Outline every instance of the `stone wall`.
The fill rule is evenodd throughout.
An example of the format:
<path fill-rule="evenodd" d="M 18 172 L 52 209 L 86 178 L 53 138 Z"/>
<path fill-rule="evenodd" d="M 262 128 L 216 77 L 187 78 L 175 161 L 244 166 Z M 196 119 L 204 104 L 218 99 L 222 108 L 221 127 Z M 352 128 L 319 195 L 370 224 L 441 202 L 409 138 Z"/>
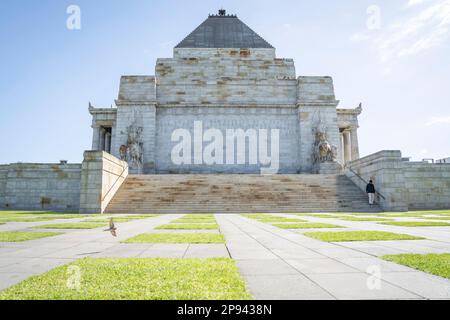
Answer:
<path fill-rule="evenodd" d="M 346 175 L 362 189 L 365 191 L 367 181 L 373 180 L 377 190 L 383 197 L 379 198 L 380 205 L 384 210 L 391 211 L 401 211 L 427 209 L 450 209 L 450 165 L 446 164 L 434 164 L 403 161 L 402 156 L 400 151 L 382 151 L 349 163 L 347 166 Z M 355 173 L 362 177 L 365 181 L 358 177 Z"/>
<path fill-rule="evenodd" d="M 435 209 L 450 209 L 450 163 L 442 164 L 435 164 L 420 162 L 403 162 L 403 168 L 405 184 L 408 196 L 408 205 L 410 210 Z"/>
<path fill-rule="evenodd" d="M 80 200 L 80 213 L 103 213 L 109 203 L 128 176 L 128 166 L 126 162 L 120 160 L 105 152 L 93 151 L 86 151 L 84 154 L 84 160 L 82 166 Z"/>
<path fill-rule="evenodd" d="M 336 108 L 339 102 L 335 100 L 334 86 L 332 78 L 328 77 L 298 77 L 298 113 L 300 133 L 299 146 L 299 155 L 302 173 L 307 173 L 313 171 L 313 149 L 316 129 L 326 132 L 329 143 L 337 148 L 338 153 L 337 158 L 340 159 L 341 155 L 339 129 L 337 123 L 337 113 Z"/>
<path fill-rule="evenodd" d="M 275 49 L 211 49 L 207 50 L 189 49 L 175 49 L 174 58 L 158 59 L 156 68 L 157 88 L 157 104 L 182 105 L 214 105 L 218 104 L 237 105 L 265 105 L 278 104 L 283 105 L 296 103 L 296 98 L 297 83 L 293 59 L 275 59 Z"/>
<path fill-rule="evenodd" d="M 143 161 L 141 169 L 130 164 L 130 172 L 137 174 L 151 174 L 155 172 L 155 154 L 156 98 L 156 81 L 154 76 L 122 76 L 121 81 L 118 100 L 116 102 L 117 106 L 116 125 L 114 132 L 113 142 L 111 154 L 120 159 L 120 154 L 119 150 L 122 145 L 127 145 L 129 129 L 130 126 L 143 129 L 141 142 L 143 146 Z"/>
<path fill-rule="evenodd" d="M 172 133 L 177 129 L 185 129 L 191 133 L 192 140 L 191 144 L 193 153 L 194 121 L 201 121 L 203 125 L 203 131 L 213 128 L 221 131 L 225 139 L 227 129 L 241 129 L 245 131 L 249 129 L 267 129 L 270 143 L 271 129 L 280 129 L 279 149 L 280 155 L 280 168 L 279 173 L 298 173 L 300 166 L 298 154 L 299 125 L 297 117 L 297 108 L 293 107 L 263 107 L 259 108 L 253 107 L 225 107 L 221 108 L 209 107 L 191 107 L 167 108 L 159 107 L 157 111 L 157 126 L 156 161 L 157 173 L 260 173 L 261 165 L 256 165 L 244 164 L 238 164 L 230 165 L 225 165 L 226 143 L 224 143 L 224 164 L 208 165 L 174 165 L 171 158 L 172 149 L 178 142 L 171 142 Z M 247 146 L 245 157 L 249 160 L 249 150 Z M 204 148 L 210 143 L 204 142 Z"/>
<path fill-rule="evenodd" d="M 50 210 L 68 212 L 77 212 L 79 208 L 80 192 L 81 165 L 77 164 L 12 164 L 0 166 L 0 208 L 4 209 L 21 210 Z"/>
<path fill-rule="evenodd" d="M 6 188 L 8 173 L 9 169 L 9 165 L 0 165 L 0 208 L 4 208 L 6 201 L 5 196 L 6 198 Z"/>

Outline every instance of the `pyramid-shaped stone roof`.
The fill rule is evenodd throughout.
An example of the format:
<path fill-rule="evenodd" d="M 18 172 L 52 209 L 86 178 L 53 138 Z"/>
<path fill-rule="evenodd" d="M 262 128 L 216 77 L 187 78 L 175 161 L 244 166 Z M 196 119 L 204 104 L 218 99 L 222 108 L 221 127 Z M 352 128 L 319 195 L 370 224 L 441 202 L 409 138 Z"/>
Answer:
<path fill-rule="evenodd" d="M 175 47 L 178 48 L 274 48 L 270 44 L 245 24 L 236 15 L 226 15 L 222 9 L 219 15 L 211 15 L 197 28 Z"/>

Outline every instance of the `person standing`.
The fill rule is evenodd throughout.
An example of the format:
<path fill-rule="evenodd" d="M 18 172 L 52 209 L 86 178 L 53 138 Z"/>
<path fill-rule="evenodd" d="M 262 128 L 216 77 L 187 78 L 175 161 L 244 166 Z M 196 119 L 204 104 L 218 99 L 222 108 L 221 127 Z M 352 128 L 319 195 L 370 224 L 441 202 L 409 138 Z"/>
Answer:
<path fill-rule="evenodd" d="M 366 191 L 368 195 L 369 199 L 369 205 L 373 205 L 375 200 L 375 194 L 376 192 L 375 187 L 372 180 L 370 180 L 370 181 L 366 188 Z"/>

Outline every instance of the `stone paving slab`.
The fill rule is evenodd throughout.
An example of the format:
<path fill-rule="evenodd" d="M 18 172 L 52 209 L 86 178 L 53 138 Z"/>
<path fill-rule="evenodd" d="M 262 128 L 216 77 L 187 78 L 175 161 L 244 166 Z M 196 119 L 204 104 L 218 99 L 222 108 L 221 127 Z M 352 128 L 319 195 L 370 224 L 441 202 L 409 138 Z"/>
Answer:
<path fill-rule="evenodd" d="M 370 279 L 366 273 L 355 273 L 351 274 L 347 273 L 340 273 L 338 274 L 310 274 L 309 277 L 323 288 L 339 299 L 345 300 L 388 299 L 420 299 L 422 297 L 407 290 L 400 288 L 380 279 L 381 285 L 381 289 L 371 289 L 368 285 L 368 281 L 370 284 Z"/>
<path fill-rule="evenodd" d="M 152 247 L 152 244 L 118 244 L 103 251 L 99 253 L 95 254 L 90 257 L 94 258 L 135 258 L 139 257 L 144 252 Z"/>
<path fill-rule="evenodd" d="M 419 294 L 424 297 L 428 299 L 450 299 L 450 280 L 435 276 L 431 275 L 423 275 L 423 273 L 418 271 L 412 271 L 410 272 L 400 272 L 402 273 L 394 272 L 388 272 L 382 273 L 382 277 L 386 280 L 408 290 Z"/>
<path fill-rule="evenodd" d="M 298 271 L 286 262 L 276 259 L 278 260 L 268 260 L 263 262 L 262 264 L 260 260 L 238 260 L 237 265 L 240 271 L 241 275 L 248 276 L 262 276 L 285 275 L 298 275 Z"/>
<path fill-rule="evenodd" d="M 201 259 L 208 258 L 230 258 L 230 256 L 226 246 L 223 244 L 190 244 L 183 258 L 203 258 Z"/>
<path fill-rule="evenodd" d="M 338 261 L 331 259 L 323 258 L 318 259 L 292 259 L 286 260 L 290 265 L 300 272 L 307 275 L 310 274 L 321 274 L 352 273 L 358 272 L 358 270 Z"/>
<path fill-rule="evenodd" d="M 437 247 L 439 249 L 450 251 L 448 244 L 448 238 L 440 234 L 438 239 L 430 240 L 404 241 L 372 241 L 344 243 L 328 243 L 307 237 L 298 232 L 277 228 L 269 224 L 252 220 L 236 215 L 225 215 L 217 218 L 222 230 L 227 240 L 244 242 L 243 248 L 237 245 L 229 246 L 230 256 L 236 260 L 243 276 L 248 283 L 250 289 L 257 299 L 285 298 L 286 293 L 282 293 L 284 287 L 291 289 L 289 285 L 284 282 L 286 276 L 291 276 L 292 282 L 295 276 L 303 277 L 302 282 L 308 280 L 310 286 L 319 288 L 331 297 L 338 299 L 425 299 L 432 296 L 423 290 L 422 286 L 405 285 L 408 281 L 403 282 L 402 278 L 407 278 L 407 274 L 414 273 L 415 278 L 420 278 L 420 283 L 428 284 L 430 275 L 407 267 L 384 261 L 374 256 L 373 249 L 381 253 L 395 252 L 405 253 L 405 247 L 412 249 Z M 273 256 L 277 258 L 261 262 L 259 273 L 252 274 L 258 267 L 258 259 L 251 260 L 250 266 L 245 266 L 246 260 L 241 258 L 247 244 L 262 255 Z M 446 279 L 435 277 L 444 281 L 436 282 L 433 288 L 438 292 L 447 290 Z M 373 275 L 371 270 L 374 266 L 379 268 L 381 275 L 380 280 Z M 369 287 L 374 278 L 381 284 L 380 289 Z M 315 254 L 315 258 L 308 258 L 302 257 L 302 253 L 309 251 Z M 295 299 L 304 296 L 292 289 L 291 298 Z M 268 265 L 264 266 L 269 263 L 285 270 L 278 273 L 272 270 L 278 270 Z M 311 293 L 308 299 L 318 299 L 315 294 Z M 300 258 L 296 259 L 288 258 L 298 253 Z M 435 299 L 440 299 L 446 295 L 436 294 Z M 395 278 L 396 274 L 405 274 L 405 276 Z M 391 227 L 384 231 L 392 231 Z M 397 244 L 405 242 L 404 246 Z M 392 276 L 382 277 L 386 274 Z M 297 275 L 291 273 L 297 271 Z"/>
<path fill-rule="evenodd" d="M 411 268 L 402 265 L 372 257 L 352 258 L 344 258 L 338 257 L 336 260 L 361 272 L 367 272 L 368 269 L 375 266 L 379 268 L 380 272 L 384 273 L 387 272 L 411 272 Z"/>
<path fill-rule="evenodd" d="M 246 275 L 245 277 L 251 293 L 256 299 L 261 300 L 334 300 L 335 298 L 321 287 L 302 275 L 298 274 L 296 275 L 261 275 L 257 276 L 253 275 Z"/>
<path fill-rule="evenodd" d="M 153 244 L 151 247 L 140 254 L 139 257 L 144 258 L 183 258 L 188 250 L 189 244 Z"/>

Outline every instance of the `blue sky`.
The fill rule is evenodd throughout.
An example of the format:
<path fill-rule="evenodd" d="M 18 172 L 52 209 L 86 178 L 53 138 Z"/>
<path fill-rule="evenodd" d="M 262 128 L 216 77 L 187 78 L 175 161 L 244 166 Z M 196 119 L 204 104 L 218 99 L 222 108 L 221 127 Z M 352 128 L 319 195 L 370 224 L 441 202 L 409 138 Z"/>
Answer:
<path fill-rule="evenodd" d="M 385 149 L 402 150 L 404 156 L 410 156 L 414 159 L 450 157 L 450 0 L 344 0 L 340 1 L 264 0 L 229 1 L 225 0 L 192 1 L 170 0 L 70 0 L 0 0 L 0 98 L 0 163 L 23 162 L 57 162 L 63 158 L 72 162 L 81 162 L 83 151 L 91 148 L 91 119 L 87 110 L 89 101 L 98 106 L 110 106 L 117 97 L 120 75 L 154 74 L 155 61 L 159 57 L 172 57 L 172 48 L 204 20 L 209 13 L 215 13 L 220 6 L 235 14 L 277 48 L 278 57 L 295 58 L 297 75 L 328 75 L 334 78 L 337 98 L 342 101 L 340 107 L 355 107 L 362 101 L 365 110 L 360 119 L 360 144 L 362 156 Z M 66 29 L 67 7 L 73 3 L 81 8 L 81 30 Z"/>

